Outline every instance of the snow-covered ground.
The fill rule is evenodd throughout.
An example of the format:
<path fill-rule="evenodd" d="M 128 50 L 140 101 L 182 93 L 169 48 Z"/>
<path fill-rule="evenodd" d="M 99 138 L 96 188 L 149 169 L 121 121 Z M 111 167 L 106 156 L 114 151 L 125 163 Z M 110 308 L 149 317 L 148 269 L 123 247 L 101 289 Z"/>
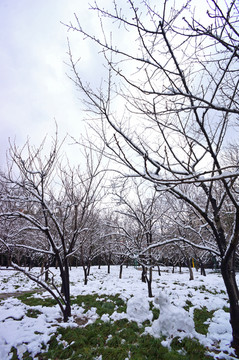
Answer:
<path fill-rule="evenodd" d="M 81 268 L 71 269 L 71 294 L 75 296 L 81 294 L 115 295 L 120 294 L 121 298 L 127 302 L 127 309 L 126 313 L 115 312 L 110 316 L 106 314 L 102 316 L 102 320 L 108 321 L 126 317 L 139 323 L 150 319 L 150 324 L 145 331 L 158 338 L 162 334 L 167 337 L 163 344 L 168 347 L 173 337 L 178 336 L 189 336 L 198 338 L 201 343 L 211 349 L 217 348 L 217 358 L 228 359 L 234 359 L 230 356 L 226 357 L 225 352 L 232 353 L 230 346 L 231 338 L 231 327 L 229 321 L 229 313 L 224 311 L 223 307 L 228 307 L 228 303 L 224 285 L 220 274 L 208 271 L 207 276 L 203 277 L 200 273 L 194 272 L 194 280 L 190 281 L 187 269 L 183 269 L 181 274 L 176 270 L 174 275 L 170 268 L 164 268 L 160 276 L 154 270 L 153 290 L 155 306 L 160 308 L 160 317 L 152 322 L 152 313 L 149 307 L 149 302 L 153 299 L 147 297 L 147 285 L 141 282 L 141 272 L 133 267 L 123 269 L 123 278 L 119 280 L 119 266 L 112 266 L 110 275 L 105 267 L 92 267 L 88 285 L 83 285 L 83 272 Z M 60 311 L 58 306 L 48 307 L 37 306 L 31 307 L 24 304 L 14 297 L 9 297 L 0 301 L 0 359 L 4 360 L 11 359 L 10 351 L 12 346 L 17 349 L 19 358 L 27 349 L 33 356 L 39 352 L 43 343 L 46 344 L 59 325 Z M 0 293 L 12 293 L 18 291 L 31 290 L 37 286 L 20 273 L 13 270 L 0 269 Z M 193 313 L 195 308 L 205 307 L 209 310 L 215 310 L 213 317 L 209 322 L 208 335 L 196 333 L 193 320 Z M 72 317 L 67 324 L 60 323 L 61 326 L 79 326 L 74 321 L 74 315 L 79 318 L 84 311 L 83 307 L 73 305 L 72 312 Z M 83 315 L 92 323 L 98 316 L 93 308 Z M 25 314 L 32 308 L 42 313 L 35 318 L 29 317 Z M 35 297 L 49 297 L 46 293 L 40 294 L 36 292 Z M 190 302 L 189 312 L 182 308 Z"/>

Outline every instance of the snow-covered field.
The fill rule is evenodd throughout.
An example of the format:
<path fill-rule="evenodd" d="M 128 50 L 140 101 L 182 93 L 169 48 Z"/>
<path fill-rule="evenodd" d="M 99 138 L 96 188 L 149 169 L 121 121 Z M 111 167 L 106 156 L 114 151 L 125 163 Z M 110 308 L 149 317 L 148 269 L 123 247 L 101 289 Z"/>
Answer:
<path fill-rule="evenodd" d="M 160 317 L 152 322 L 152 312 L 149 307 L 149 302 L 153 299 L 147 297 L 147 285 L 141 282 L 141 271 L 132 267 L 124 268 L 122 279 L 119 279 L 119 266 L 112 266 L 110 275 L 105 267 L 92 267 L 88 285 L 83 285 L 83 272 L 81 268 L 71 269 L 71 294 L 75 296 L 88 294 L 109 295 L 121 294 L 120 297 L 127 302 L 127 311 L 123 313 L 114 312 L 111 316 L 104 314 L 101 320 L 110 321 L 122 318 L 127 318 L 141 323 L 150 319 L 150 325 L 144 330 L 156 337 L 163 335 L 167 336 L 163 345 L 169 346 L 173 337 L 178 336 L 196 337 L 204 345 L 213 350 L 217 349 L 217 359 L 234 359 L 225 353 L 233 353 L 230 347 L 231 337 L 231 327 L 229 321 L 229 313 L 224 311 L 228 304 L 225 288 L 220 274 L 208 270 L 206 278 L 202 276 L 194 270 L 194 280 L 190 281 L 187 269 L 183 269 L 181 274 L 176 270 L 174 275 L 170 268 L 163 268 L 160 276 L 154 270 L 153 291 L 155 304 L 160 310 Z M 37 306 L 27 306 L 15 297 L 9 297 L 0 301 L 0 360 L 12 359 L 11 347 L 16 347 L 20 359 L 24 351 L 29 351 L 33 356 L 39 352 L 43 343 L 46 344 L 59 325 L 66 326 L 63 322 L 59 323 L 61 314 L 58 306 L 47 307 Z M 0 293 L 10 293 L 31 290 L 37 286 L 22 274 L 13 270 L 0 269 Z M 200 334 L 195 331 L 193 316 L 194 309 L 204 307 L 210 310 L 215 310 L 213 317 L 210 321 L 207 335 Z M 80 326 L 75 323 L 75 315 L 79 318 L 84 311 L 83 307 L 76 305 L 72 305 L 72 318 L 68 321 L 67 326 Z M 90 322 L 94 322 L 97 317 L 96 308 L 91 308 L 84 316 Z M 40 310 L 40 314 L 35 318 L 26 315 L 29 309 Z M 46 293 L 40 294 L 36 292 L 35 297 L 49 297 Z M 189 303 L 188 312 L 183 308 Z M 55 269 L 51 270 L 57 273 Z"/>

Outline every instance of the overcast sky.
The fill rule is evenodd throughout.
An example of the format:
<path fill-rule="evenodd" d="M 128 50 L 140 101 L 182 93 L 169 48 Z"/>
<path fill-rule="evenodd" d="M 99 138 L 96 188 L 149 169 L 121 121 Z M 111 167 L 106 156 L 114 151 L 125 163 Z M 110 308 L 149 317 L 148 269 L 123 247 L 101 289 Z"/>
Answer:
<path fill-rule="evenodd" d="M 65 63 L 68 59 L 67 52 L 67 29 L 60 22 L 68 23 L 74 19 L 74 11 L 87 25 L 92 26 L 92 20 L 87 11 L 89 7 L 88 0 L 33 0 L 0 0 L 0 21 L 1 25 L 0 40 L 0 85 L 0 121 L 1 125 L 0 138 L 0 162 L 4 162 L 6 149 L 8 148 L 8 138 L 15 139 L 16 143 L 21 146 L 29 136 L 32 143 L 37 144 L 44 137 L 46 133 L 53 134 L 56 120 L 59 126 L 59 131 L 61 135 L 68 132 L 76 136 L 83 130 L 84 125 L 81 120 L 83 116 L 81 111 L 82 105 L 79 100 L 73 84 L 67 77 L 66 73 L 69 71 Z M 89 49 L 84 48 L 85 44 L 79 44 L 80 51 L 86 53 Z"/>

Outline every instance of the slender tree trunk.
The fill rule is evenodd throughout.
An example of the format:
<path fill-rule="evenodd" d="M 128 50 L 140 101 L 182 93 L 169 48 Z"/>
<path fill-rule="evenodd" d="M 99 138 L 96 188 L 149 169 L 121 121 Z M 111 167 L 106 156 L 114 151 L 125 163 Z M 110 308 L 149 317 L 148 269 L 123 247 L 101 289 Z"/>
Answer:
<path fill-rule="evenodd" d="M 64 318 L 64 322 L 67 322 L 68 318 L 71 316 L 71 312 L 70 295 L 70 286 L 69 275 L 69 271 L 68 264 L 66 264 L 65 267 L 63 285 L 65 300 L 66 304 L 65 302 Z"/>
<path fill-rule="evenodd" d="M 84 285 L 87 285 L 88 281 L 88 271 L 87 267 L 83 265 L 84 275 Z"/>
<path fill-rule="evenodd" d="M 6 265 L 7 269 L 11 264 L 11 259 L 12 261 L 11 256 L 11 254 L 7 254 L 7 267 Z"/>
<path fill-rule="evenodd" d="M 148 289 L 148 297 L 153 297 L 152 290 L 152 274 L 153 270 L 152 272 L 152 267 L 150 267 L 149 272 L 149 277 L 146 277 L 147 281 Z"/>
<path fill-rule="evenodd" d="M 200 261 L 201 273 L 201 275 L 206 276 L 206 273 L 204 265 L 202 261 Z"/>
<path fill-rule="evenodd" d="M 45 281 L 46 283 L 49 279 L 49 263 L 47 260 L 45 263 Z"/>
<path fill-rule="evenodd" d="M 44 259 L 41 266 L 41 275 L 43 275 L 45 263 L 44 264 Z"/>
<path fill-rule="evenodd" d="M 32 268 L 32 261 L 30 256 L 28 259 L 28 266 L 29 272 Z"/>
<path fill-rule="evenodd" d="M 157 269 L 158 267 L 158 275 L 161 276 L 160 266 L 158 264 Z"/>
<path fill-rule="evenodd" d="M 145 266 L 142 266 L 142 270 L 141 279 L 142 282 L 146 283 L 146 279 L 147 275 L 146 274 L 146 270 Z"/>
<path fill-rule="evenodd" d="M 199 269 L 199 264 L 198 260 L 195 259 L 194 262 L 195 260 L 195 266 L 197 272 Z"/>
<path fill-rule="evenodd" d="M 122 279 L 123 263 L 122 265 L 121 263 L 120 267 L 119 278 Z"/>
<path fill-rule="evenodd" d="M 235 265 L 235 252 L 228 261 L 222 261 L 221 268 L 221 272 L 227 291 L 229 297 L 230 309 L 230 321 L 232 328 L 232 335 L 233 338 L 231 346 L 235 349 L 237 356 L 239 356 L 239 294 L 238 287 L 236 282 Z"/>
<path fill-rule="evenodd" d="M 61 277 L 62 282 L 61 291 L 64 297 L 65 303 L 65 307 L 63 313 L 64 322 L 67 322 L 68 318 L 71 316 L 71 312 L 70 293 L 70 282 L 69 267 L 68 260 L 66 259 L 64 259 L 64 264 L 61 263 L 59 259 L 59 265 L 60 269 Z"/>
<path fill-rule="evenodd" d="M 108 274 L 110 274 L 110 263 L 108 263 Z"/>
<path fill-rule="evenodd" d="M 99 258 L 98 269 L 102 268 L 101 267 L 101 260 L 102 262 L 101 257 L 100 255 Z"/>
<path fill-rule="evenodd" d="M 188 260 L 188 265 L 190 277 L 189 280 L 194 280 L 193 270 L 192 269 L 190 260 L 188 257 L 187 262 Z"/>

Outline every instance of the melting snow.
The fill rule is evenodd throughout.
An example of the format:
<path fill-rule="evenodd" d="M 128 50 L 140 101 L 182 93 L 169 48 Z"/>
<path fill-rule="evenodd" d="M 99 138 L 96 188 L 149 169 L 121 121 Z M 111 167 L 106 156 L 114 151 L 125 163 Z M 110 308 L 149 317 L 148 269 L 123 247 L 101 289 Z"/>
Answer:
<path fill-rule="evenodd" d="M 132 267 L 123 269 L 123 278 L 119 280 L 119 266 L 111 266 L 111 273 L 107 274 L 107 267 L 92 267 L 87 286 L 83 284 L 83 271 L 79 268 L 71 270 L 71 295 L 78 295 L 94 294 L 103 295 L 114 295 L 119 294 L 122 299 L 128 303 L 126 313 L 117 313 L 117 307 L 112 315 L 105 314 L 101 316 L 102 321 L 112 321 L 124 318 L 136 321 L 140 324 L 146 320 L 150 320 L 150 324 L 145 331 L 157 337 L 163 334 L 166 338 L 164 345 L 170 346 L 170 342 L 174 336 L 196 336 L 201 343 L 211 349 L 217 349 L 217 358 L 234 359 L 224 352 L 232 353 L 230 346 L 231 338 L 231 327 L 229 321 L 229 313 L 224 311 L 223 307 L 228 307 L 228 301 L 222 278 L 218 273 L 208 272 L 207 276 L 203 277 L 195 271 L 194 275 L 195 279 L 189 282 L 188 270 L 184 269 L 182 275 L 178 272 L 172 273 L 170 268 L 163 268 L 160 276 L 154 271 L 153 289 L 154 299 L 147 297 L 147 284 L 141 282 L 141 271 Z M 91 308 L 84 315 L 84 307 L 72 305 L 72 316 L 66 324 L 58 322 L 61 315 L 59 306 L 47 307 L 40 306 L 28 307 L 12 296 L 0 302 L 0 359 L 8 360 L 12 357 L 10 353 L 12 346 L 16 348 L 20 360 L 25 351 L 29 351 L 33 357 L 39 352 L 42 344 L 47 344 L 52 334 L 56 331 L 58 326 L 84 326 L 95 321 L 98 317 L 95 308 Z M 2 269 L 0 273 L 0 293 L 8 293 L 36 289 L 36 285 L 17 271 Z M 193 320 L 193 312 L 195 308 L 205 307 L 209 310 L 215 310 L 213 318 L 208 321 L 209 326 L 207 335 L 198 334 L 195 330 Z M 153 315 L 149 305 L 149 301 L 154 301 L 156 307 L 160 308 L 160 317 L 152 322 Z M 27 317 L 27 311 L 31 308 L 42 312 L 35 318 Z M 83 317 L 87 318 L 87 324 L 78 325 L 75 319 Z M 190 302 L 189 311 L 184 310 L 184 306 Z M 37 297 L 46 297 L 46 293 L 34 295 Z M 52 269 L 56 274 L 56 279 L 59 275 L 57 270 Z M 34 269 L 37 273 L 40 269 Z"/>

